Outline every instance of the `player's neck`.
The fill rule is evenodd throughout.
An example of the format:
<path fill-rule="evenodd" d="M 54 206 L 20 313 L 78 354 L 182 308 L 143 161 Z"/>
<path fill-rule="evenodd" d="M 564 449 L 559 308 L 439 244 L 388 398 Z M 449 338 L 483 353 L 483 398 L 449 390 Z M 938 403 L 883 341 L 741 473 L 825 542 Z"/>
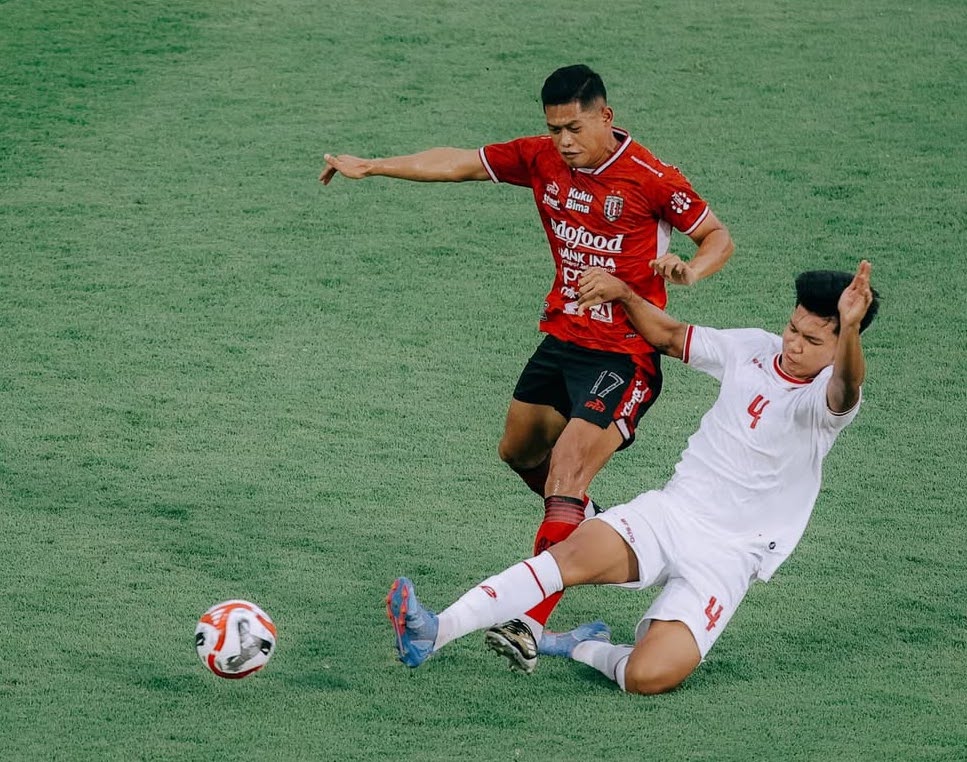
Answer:
<path fill-rule="evenodd" d="M 610 160 L 611 158 L 620 147 L 622 143 L 612 131 L 610 141 L 602 150 L 598 158 L 591 166 L 587 168 L 587 171 L 593 171 L 599 168 Z"/>

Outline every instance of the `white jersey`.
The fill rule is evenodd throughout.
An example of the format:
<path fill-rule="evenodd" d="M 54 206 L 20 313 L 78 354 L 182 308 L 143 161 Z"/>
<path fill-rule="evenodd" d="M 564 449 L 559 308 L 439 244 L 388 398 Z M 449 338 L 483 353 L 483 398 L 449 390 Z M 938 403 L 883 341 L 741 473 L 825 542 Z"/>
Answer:
<path fill-rule="evenodd" d="M 691 437 L 673 476 L 661 491 L 675 499 L 675 503 L 724 540 L 740 543 L 763 559 L 756 577 L 767 581 L 798 544 L 808 522 L 821 485 L 822 462 L 839 432 L 855 417 L 860 403 L 839 416 L 828 409 L 825 390 L 833 372 L 830 365 L 811 381 L 799 381 L 785 374 L 779 365 L 781 337 L 757 329 L 723 330 L 688 326 L 682 360 L 721 381 L 720 395 Z"/>

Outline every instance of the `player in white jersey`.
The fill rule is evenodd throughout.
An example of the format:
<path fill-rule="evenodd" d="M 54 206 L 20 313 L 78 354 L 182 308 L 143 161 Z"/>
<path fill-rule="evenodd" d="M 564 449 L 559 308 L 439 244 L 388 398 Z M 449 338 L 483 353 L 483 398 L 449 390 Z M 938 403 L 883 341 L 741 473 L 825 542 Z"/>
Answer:
<path fill-rule="evenodd" d="M 587 520 L 565 541 L 482 582 L 438 615 L 420 605 L 408 578 L 396 579 L 387 598 L 387 612 L 396 633 L 400 660 L 414 668 L 450 640 L 516 616 L 557 591 L 580 584 L 615 584 L 638 588 L 660 585 L 662 589 L 638 626 L 635 645 L 612 645 L 607 625 L 596 621 L 566 633 L 544 633 L 538 652 L 569 657 L 596 668 L 628 692 L 651 694 L 674 689 L 696 669 L 734 613 L 754 578 L 767 581 L 799 542 L 820 488 L 822 461 L 838 434 L 857 414 L 866 367 L 859 336 L 876 314 L 879 301 L 869 282 L 870 264 L 863 260 L 854 274 L 830 271 L 805 272 L 796 279 L 797 304 L 781 337 L 757 329 L 717 330 L 682 324 L 634 293 L 626 284 L 598 267 L 586 270 L 580 281 L 580 310 L 608 301 L 621 302 L 636 330 L 655 348 L 721 381 L 720 396 L 703 418 L 667 485 Z"/>

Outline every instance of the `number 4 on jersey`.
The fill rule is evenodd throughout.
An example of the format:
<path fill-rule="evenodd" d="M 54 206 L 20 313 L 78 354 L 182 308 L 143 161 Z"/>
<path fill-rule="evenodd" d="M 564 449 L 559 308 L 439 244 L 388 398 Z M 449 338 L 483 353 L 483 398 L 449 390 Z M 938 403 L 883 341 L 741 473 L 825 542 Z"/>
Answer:
<path fill-rule="evenodd" d="M 766 407 L 769 403 L 769 400 L 764 398 L 761 394 L 756 396 L 748 406 L 747 411 L 752 417 L 750 428 L 755 429 Z"/>

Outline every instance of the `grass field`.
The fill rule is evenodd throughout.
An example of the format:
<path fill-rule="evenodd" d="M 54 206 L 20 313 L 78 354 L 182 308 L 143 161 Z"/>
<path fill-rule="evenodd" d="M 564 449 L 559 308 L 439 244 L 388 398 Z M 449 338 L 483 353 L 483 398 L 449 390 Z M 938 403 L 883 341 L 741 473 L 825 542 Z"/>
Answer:
<path fill-rule="evenodd" d="M 328 2 L 0 0 L 0 638 L 0 760 L 201 760 L 246 757 L 287 760 L 583 760 L 640 759 L 961 760 L 967 758 L 967 574 L 965 444 L 967 161 L 967 15 L 962 1 L 583 3 Z M 537 341 L 536 316 L 553 271 L 528 192 L 506 186 L 316 182 L 324 151 L 386 156 L 436 145 L 476 146 L 543 130 L 538 88 L 551 69 L 581 60 L 603 73 L 620 126 L 684 171 L 731 229 L 738 251 L 722 274 L 670 297 L 670 311 L 695 323 L 780 329 L 791 305 L 791 280 L 799 270 L 872 261 L 883 309 L 865 340 L 869 364 L 864 409 L 827 458 L 825 487 L 801 547 L 770 584 L 756 586 L 700 670 L 678 692 L 655 698 L 626 696 L 588 667 L 545 660 L 532 678 L 513 675 L 471 636 L 413 672 L 396 663 L 381 601 L 392 578 L 406 572 L 431 606 L 446 603 L 471 584 L 527 554 L 540 513 L 537 501 L 495 456 L 512 383 Z M 667 361 L 665 395 L 646 419 L 639 444 L 616 457 L 593 486 L 597 502 L 612 504 L 661 483 L 715 393 L 715 384 Z M 221 681 L 204 671 L 193 650 L 194 621 L 209 605 L 232 596 L 255 599 L 279 624 L 279 650 L 265 671 L 244 681 Z M 554 616 L 558 626 L 605 614 L 624 641 L 650 599 L 623 590 L 574 590 Z"/>

